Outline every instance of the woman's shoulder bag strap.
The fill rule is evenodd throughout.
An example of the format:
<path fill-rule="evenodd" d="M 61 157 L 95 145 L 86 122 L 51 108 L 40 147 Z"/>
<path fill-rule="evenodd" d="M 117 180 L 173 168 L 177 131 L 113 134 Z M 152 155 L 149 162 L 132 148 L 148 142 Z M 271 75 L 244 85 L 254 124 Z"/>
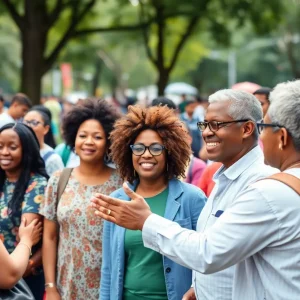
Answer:
<path fill-rule="evenodd" d="M 279 181 L 285 184 L 291 188 L 300 196 L 300 178 L 299 180 L 296 176 L 286 173 L 277 173 L 267 178 L 267 179 L 271 179 Z"/>
<path fill-rule="evenodd" d="M 58 204 L 60 199 L 66 187 L 70 177 L 73 170 L 73 168 L 64 168 L 62 172 L 59 179 L 57 189 L 57 206 Z"/>

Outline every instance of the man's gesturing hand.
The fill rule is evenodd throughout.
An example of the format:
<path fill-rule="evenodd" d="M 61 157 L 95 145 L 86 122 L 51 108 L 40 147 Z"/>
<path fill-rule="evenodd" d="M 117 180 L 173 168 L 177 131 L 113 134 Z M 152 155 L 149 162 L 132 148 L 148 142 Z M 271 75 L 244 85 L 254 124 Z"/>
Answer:
<path fill-rule="evenodd" d="M 151 215 L 151 211 L 149 206 L 143 197 L 139 195 L 133 191 L 128 187 L 127 183 L 124 183 L 123 186 L 125 192 L 131 199 L 131 201 L 127 201 L 121 200 L 114 198 L 101 194 L 96 194 L 91 201 L 92 205 L 95 209 L 95 215 L 99 216 L 104 219 L 108 221 L 112 222 L 122 227 L 133 230 L 142 230 L 145 220 Z"/>

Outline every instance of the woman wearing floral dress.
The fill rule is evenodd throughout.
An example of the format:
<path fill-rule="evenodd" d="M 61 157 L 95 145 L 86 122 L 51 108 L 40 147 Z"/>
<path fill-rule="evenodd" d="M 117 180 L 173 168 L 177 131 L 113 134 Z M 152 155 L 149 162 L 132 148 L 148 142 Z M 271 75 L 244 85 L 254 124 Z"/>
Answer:
<path fill-rule="evenodd" d="M 43 202 L 44 198 L 45 189 L 47 185 L 47 176 L 44 163 L 39 153 L 39 144 L 32 129 L 22 123 L 10 124 L 4 125 L 0 130 L 0 211 L 1 215 L 0 220 L 0 238 L 9 253 L 13 252 L 18 244 L 19 239 L 18 232 L 22 217 L 26 218 L 28 224 L 35 219 L 41 221 L 42 217 L 39 213 L 40 204 Z M 33 250 L 33 255 L 30 259 L 25 273 L 24 278 L 34 295 L 36 300 L 42 300 L 44 291 L 44 277 L 41 266 L 42 262 L 41 255 L 41 245 L 37 245 Z"/>
<path fill-rule="evenodd" d="M 109 194 L 121 186 L 122 181 L 114 169 L 107 166 L 106 162 L 109 146 L 109 135 L 118 116 L 114 109 L 104 101 L 87 99 L 79 106 L 73 108 L 66 116 L 63 123 L 63 130 L 66 142 L 76 152 L 80 159 L 80 165 L 73 170 L 63 194 L 57 203 L 57 189 L 60 172 L 54 174 L 49 181 L 42 213 L 45 217 L 44 230 L 43 259 L 45 272 L 47 300 L 99 300 L 99 287 L 102 256 L 102 220 L 95 217 L 94 210 L 90 206 L 90 198 L 97 192 Z"/>

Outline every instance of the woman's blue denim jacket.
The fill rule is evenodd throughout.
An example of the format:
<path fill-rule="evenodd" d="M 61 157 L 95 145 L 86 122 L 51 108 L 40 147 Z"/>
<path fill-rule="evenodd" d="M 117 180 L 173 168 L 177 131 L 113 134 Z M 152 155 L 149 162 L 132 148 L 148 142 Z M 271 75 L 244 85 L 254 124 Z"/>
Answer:
<path fill-rule="evenodd" d="M 125 229 L 110 222 L 104 221 L 103 242 L 103 255 L 101 275 L 100 296 L 100 300 L 122 300 L 124 275 L 125 255 L 124 247 Z M 198 188 L 192 185 L 180 181 L 172 178 L 169 182 L 169 192 L 164 217 L 178 223 L 184 228 L 196 230 L 197 221 L 201 211 L 206 202 L 206 198 L 203 192 Z M 163 257 L 164 272 L 167 292 L 169 300 L 181 300 L 186 291 L 191 287 L 192 281 L 192 271 L 174 262 L 167 257 Z M 127 201 L 130 200 L 122 188 L 112 193 L 110 196 Z M 137 183 L 131 186 L 134 191 Z"/>

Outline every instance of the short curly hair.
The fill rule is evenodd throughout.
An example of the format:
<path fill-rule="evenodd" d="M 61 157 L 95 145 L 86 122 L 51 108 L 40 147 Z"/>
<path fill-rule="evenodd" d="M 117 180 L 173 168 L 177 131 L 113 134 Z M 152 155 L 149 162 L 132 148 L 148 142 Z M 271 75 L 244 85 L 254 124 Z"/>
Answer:
<path fill-rule="evenodd" d="M 189 137 L 187 132 L 183 124 L 178 118 L 173 111 L 166 106 L 155 106 L 147 108 L 142 108 L 138 106 L 129 106 L 127 115 L 126 115 L 116 122 L 113 130 L 110 136 L 111 142 L 111 156 L 118 169 L 121 177 L 127 180 L 131 183 L 136 179 L 132 161 L 132 154 L 130 146 L 141 132 L 147 129 L 150 129 L 156 131 L 163 141 L 167 151 L 167 161 L 168 167 L 166 171 L 166 175 L 167 179 L 185 177 L 185 172 L 191 153 L 191 148 L 188 141 Z"/>
<path fill-rule="evenodd" d="M 114 123 L 120 116 L 114 107 L 109 104 L 104 100 L 100 99 L 88 98 L 83 101 L 78 105 L 73 107 L 66 115 L 63 120 L 62 128 L 63 130 L 63 134 L 66 144 L 73 149 L 75 145 L 76 136 L 79 128 L 83 122 L 93 119 L 98 121 L 102 126 L 105 132 L 107 145 L 107 149 L 109 149 L 110 143 L 109 136 L 113 128 Z"/>

